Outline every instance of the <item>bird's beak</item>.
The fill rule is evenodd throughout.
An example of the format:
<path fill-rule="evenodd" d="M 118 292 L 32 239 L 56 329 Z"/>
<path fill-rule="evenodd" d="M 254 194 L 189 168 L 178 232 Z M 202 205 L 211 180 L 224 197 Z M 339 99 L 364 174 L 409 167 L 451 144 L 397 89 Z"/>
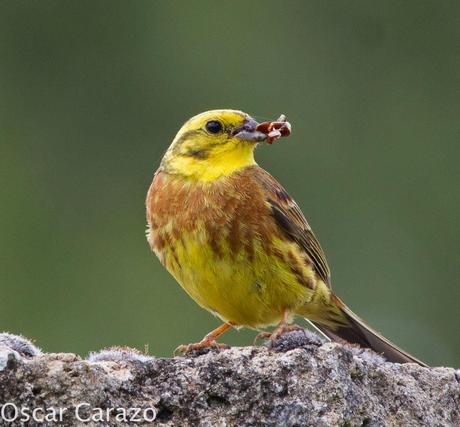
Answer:
<path fill-rule="evenodd" d="M 233 136 L 243 141 L 254 142 L 262 142 L 267 138 L 267 134 L 264 133 L 257 130 L 259 123 L 251 117 L 247 117 L 244 121 L 242 125 L 237 128 L 233 132 Z"/>

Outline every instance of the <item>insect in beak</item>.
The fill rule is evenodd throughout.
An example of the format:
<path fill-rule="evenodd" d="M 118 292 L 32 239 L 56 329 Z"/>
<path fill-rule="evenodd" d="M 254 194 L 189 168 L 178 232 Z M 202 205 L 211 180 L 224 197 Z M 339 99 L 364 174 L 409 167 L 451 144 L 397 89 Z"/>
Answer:
<path fill-rule="evenodd" d="M 287 120 L 285 115 L 281 115 L 278 119 L 274 121 L 268 121 L 261 123 L 256 127 L 256 131 L 260 132 L 266 135 L 265 141 L 270 144 L 282 137 L 288 137 L 291 133 L 291 125 Z"/>

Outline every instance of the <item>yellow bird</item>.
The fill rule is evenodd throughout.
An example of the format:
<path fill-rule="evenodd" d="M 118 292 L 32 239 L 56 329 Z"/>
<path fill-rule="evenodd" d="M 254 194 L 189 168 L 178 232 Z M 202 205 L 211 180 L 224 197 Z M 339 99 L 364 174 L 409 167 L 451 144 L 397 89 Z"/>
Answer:
<path fill-rule="evenodd" d="M 364 323 L 332 292 L 330 284 L 330 271 L 323 251 L 299 207 L 278 182 L 255 162 L 254 149 L 259 142 L 268 142 L 290 133 L 289 124 L 283 120 L 260 124 L 244 112 L 233 110 L 213 110 L 197 115 L 186 122 L 179 131 L 163 158 L 160 166 L 155 174 L 146 199 L 149 244 L 162 263 L 191 297 L 201 306 L 220 318 L 225 323 L 208 334 L 199 343 L 177 347 L 181 351 L 220 345 L 215 340 L 229 328 L 249 327 L 257 330 L 272 325 L 277 325 L 271 335 L 272 340 L 296 326 L 290 324 L 296 315 L 306 318 L 332 340 L 346 342 L 373 349 L 392 362 L 424 364 L 395 346 Z"/>

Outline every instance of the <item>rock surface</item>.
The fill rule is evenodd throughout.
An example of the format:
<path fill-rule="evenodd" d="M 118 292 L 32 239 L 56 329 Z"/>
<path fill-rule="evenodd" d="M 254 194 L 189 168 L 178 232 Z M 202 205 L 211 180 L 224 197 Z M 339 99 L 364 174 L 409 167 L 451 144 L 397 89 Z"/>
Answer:
<path fill-rule="evenodd" d="M 373 352 L 332 343 L 325 343 L 311 333 L 293 332 L 283 336 L 271 350 L 261 347 L 232 348 L 227 350 L 208 350 L 191 354 L 186 357 L 154 358 L 126 348 L 116 348 L 94 353 L 86 360 L 72 354 L 47 354 L 21 343 L 22 353 L 0 335 L 0 426 L 76 426 L 160 425 L 245 426 L 260 425 L 305 426 L 460 426 L 460 371 L 450 368 L 424 368 L 413 364 L 399 365 L 386 362 Z"/>

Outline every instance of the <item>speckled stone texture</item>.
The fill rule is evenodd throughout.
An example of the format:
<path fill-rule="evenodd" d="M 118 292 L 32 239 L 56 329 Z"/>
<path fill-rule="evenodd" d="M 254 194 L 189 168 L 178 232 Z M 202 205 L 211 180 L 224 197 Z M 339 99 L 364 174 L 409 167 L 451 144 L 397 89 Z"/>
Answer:
<path fill-rule="evenodd" d="M 62 421 L 28 422 L 27 426 L 60 425 L 113 426 L 122 425 L 251 426 L 255 425 L 302 426 L 460 426 L 460 371 L 450 368 L 424 368 L 413 364 L 399 365 L 386 362 L 375 353 L 333 343 L 325 343 L 313 334 L 296 331 L 283 335 L 272 349 L 261 346 L 204 351 L 191 354 L 186 357 L 155 358 L 124 348 L 114 348 L 91 354 L 86 361 L 73 354 L 45 354 L 20 342 L 25 353 L 10 347 L 12 340 L 0 340 L 0 406 L 12 401 L 17 407 L 66 408 Z M 81 412 L 90 416 L 94 408 L 155 408 L 157 414 L 155 424 L 150 421 L 125 423 L 111 418 L 107 421 L 78 422 L 75 418 L 74 408 L 83 401 L 88 404 L 88 412 Z M 0 425 L 19 426 L 20 422 L 7 423 L 3 420 Z"/>

